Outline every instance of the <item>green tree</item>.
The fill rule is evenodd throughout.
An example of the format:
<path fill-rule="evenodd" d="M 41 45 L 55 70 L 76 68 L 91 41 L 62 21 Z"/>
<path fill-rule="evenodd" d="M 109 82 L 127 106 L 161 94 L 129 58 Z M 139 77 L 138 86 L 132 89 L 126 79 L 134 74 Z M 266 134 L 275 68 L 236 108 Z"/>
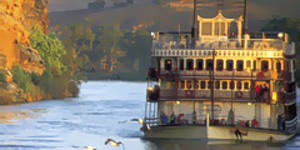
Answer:
<path fill-rule="evenodd" d="M 78 55 L 84 51 L 91 51 L 93 47 L 93 43 L 95 39 L 95 36 L 90 26 L 91 25 L 77 24 L 75 25 L 65 26 L 63 30 L 63 33 L 62 40 L 67 48 L 75 48 Z"/>
<path fill-rule="evenodd" d="M 57 38 L 55 33 L 50 33 L 49 35 L 45 35 L 38 27 L 34 27 L 31 33 L 31 45 L 40 52 L 39 53 L 44 60 L 45 61 L 46 69 L 42 76 L 38 76 L 34 74 L 31 75 L 31 79 L 34 84 L 42 89 L 45 93 L 50 95 L 50 97 L 57 98 L 62 98 L 68 96 L 77 96 L 75 95 L 69 94 L 75 87 L 72 85 L 80 83 L 78 80 L 74 80 L 74 73 L 77 68 L 73 65 L 77 63 L 74 60 L 77 56 L 74 49 L 70 49 L 66 50 L 62 42 Z"/>
<path fill-rule="evenodd" d="M 126 56 L 126 51 L 122 50 L 119 45 L 120 40 L 123 38 L 123 33 L 120 28 L 119 26 L 105 26 L 98 31 L 99 35 L 96 40 L 96 44 L 94 50 L 96 52 L 100 54 L 102 58 L 99 58 L 102 69 L 107 71 L 112 72 L 116 69 L 116 67 L 120 65 L 120 63 L 119 59 L 122 57 Z"/>
<path fill-rule="evenodd" d="M 72 70 L 76 72 L 81 70 L 82 71 L 88 71 L 93 70 L 93 67 L 90 61 L 88 56 L 93 50 L 93 44 L 95 39 L 95 35 L 92 30 L 90 26 L 91 25 L 77 24 L 75 25 L 65 26 L 62 31 L 62 35 L 61 38 L 63 42 L 66 47 L 67 51 L 68 54 L 66 58 L 68 62 L 66 63 L 68 64 L 73 65 L 68 67 L 73 69 Z"/>
<path fill-rule="evenodd" d="M 129 31 L 125 32 L 124 37 L 121 43 L 121 47 L 122 47 L 126 50 L 128 54 L 126 58 L 124 58 L 130 61 L 130 66 L 134 66 L 134 71 L 142 73 L 144 73 L 148 67 L 150 58 L 151 47 L 152 45 L 151 36 L 150 36 L 148 31 L 141 29 L 133 33 Z"/>
<path fill-rule="evenodd" d="M 36 26 L 32 29 L 30 39 L 32 47 L 38 50 L 39 53 L 45 62 L 46 63 L 46 67 L 58 73 L 59 74 L 62 72 L 65 67 L 63 63 L 62 64 L 62 59 L 66 52 L 64 46 L 60 40 L 56 37 L 55 33 L 50 33 L 49 36 L 43 33 L 39 27 L 37 26 Z"/>

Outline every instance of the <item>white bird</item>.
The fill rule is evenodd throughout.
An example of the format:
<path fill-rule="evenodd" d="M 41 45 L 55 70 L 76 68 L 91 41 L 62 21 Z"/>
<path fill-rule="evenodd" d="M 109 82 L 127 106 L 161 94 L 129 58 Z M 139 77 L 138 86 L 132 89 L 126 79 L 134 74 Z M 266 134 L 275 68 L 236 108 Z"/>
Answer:
<path fill-rule="evenodd" d="M 124 146 L 121 148 L 125 149 L 125 148 L 124 144 L 120 141 L 118 141 L 118 142 L 110 138 L 107 138 L 107 139 L 104 144 L 106 145 L 109 144 L 114 147 L 119 147 L 120 145 Z"/>
<path fill-rule="evenodd" d="M 144 120 L 140 118 L 133 118 L 135 119 L 131 119 L 130 121 L 134 122 L 138 122 L 141 126 L 142 125 L 144 124 Z"/>
<path fill-rule="evenodd" d="M 139 123 L 139 124 L 144 126 L 142 127 L 146 127 L 147 130 L 151 130 L 151 129 L 150 125 L 145 123 L 143 119 L 139 118 L 137 119 L 132 119 L 129 121 L 134 121 Z"/>
<path fill-rule="evenodd" d="M 128 121 L 135 122 L 136 122 L 144 127 L 148 130 L 152 130 L 151 129 L 150 125 L 145 123 L 143 119 L 139 118 L 134 118 L 130 120 L 120 121 L 119 120 L 119 124 L 122 123 L 122 124 L 125 123 L 130 122 Z"/>
<path fill-rule="evenodd" d="M 97 149 L 90 146 L 85 146 L 85 150 L 97 150 Z"/>
<path fill-rule="evenodd" d="M 108 138 L 107 139 L 105 142 L 105 145 L 109 144 L 114 147 L 118 147 L 122 144 L 124 144 L 120 141 L 118 142 L 112 139 Z"/>
<path fill-rule="evenodd" d="M 118 123 L 121 124 L 127 123 L 131 121 L 132 122 L 137 122 L 141 125 L 143 125 L 144 122 L 143 119 L 139 118 L 134 118 L 130 120 L 119 121 Z"/>

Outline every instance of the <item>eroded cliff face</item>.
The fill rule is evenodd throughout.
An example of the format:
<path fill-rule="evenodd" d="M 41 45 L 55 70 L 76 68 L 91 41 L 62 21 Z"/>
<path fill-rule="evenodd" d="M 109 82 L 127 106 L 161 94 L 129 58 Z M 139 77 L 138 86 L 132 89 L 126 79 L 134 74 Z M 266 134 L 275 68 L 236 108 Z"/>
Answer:
<path fill-rule="evenodd" d="M 42 99 L 44 97 L 40 94 L 35 95 L 25 94 L 22 89 L 15 84 L 12 79 L 13 78 L 9 70 L 15 65 L 19 64 L 26 72 L 30 73 L 34 73 L 39 75 L 43 74 L 45 69 L 44 62 L 37 50 L 33 49 L 30 44 L 30 30 L 34 25 L 38 25 L 42 28 L 43 32 L 48 33 L 48 0 L 0 0 L 0 71 L 6 76 L 0 84 L 0 104 L 8 104 L 21 103 L 33 101 Z"/>
<path fill-rule="evenodd" d="M 9 69 L 16 64 L 20 64 L 26 71 L 30 72 L 34 72 L 38 74 L 43 73 L 44 69 L 43 61 L 36 50 L 32 49 L 30 45 L 30 35 L 29 30 L 35 25 L 39 25 L 46 34 L 48 30 L 48 0 L 1 0 L 0 3 L 0 52 L 0 61 L 1 67 L 5 67 Z"/>

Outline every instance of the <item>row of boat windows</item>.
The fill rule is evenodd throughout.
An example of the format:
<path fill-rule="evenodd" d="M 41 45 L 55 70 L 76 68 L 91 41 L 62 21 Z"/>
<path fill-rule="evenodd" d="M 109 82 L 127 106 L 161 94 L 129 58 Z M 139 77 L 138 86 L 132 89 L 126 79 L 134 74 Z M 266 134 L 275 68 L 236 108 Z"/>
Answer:
<path fill-rule="evenodd" d="M 255 60 L 253 61 L 247 60 L 249 61 L 239 60 L 235 60 L 237 61 L 231 60 L 227 60 L 225 61 L 221 59 L 217 59 L 216 62 L 216 66 L 214 65 L 214 61 L 211 59 L 205 59 L 207 60 L 199 59 L 195 60 L 196 62 L 194 63 L 194 59 L 189 59 L 183 60 L 185 59 L 180 59 L 179 62 L 179 70 L 186 70 L 190 71 L 195 70 L 199 71 L 206 70 L 213 70 L 215 66 L 216 71 L 224 71 L 222 70 L 233 71 L 234 69 L 234 65 L 236 65 L 236 70 L 239 71 L 244 71 L 245 69 L 249 69 L 253 68 L 253 71 L 255 71 L 257 67 L 256 66 L 257 62 Z M 172 64 L 173 64 L 171 59 L 166 59 L 164 63 L 164 67 L 166 71 L 171 71 L 173 66 Z M 264 71 L 268 71 L 270 70 L 270 66 L 269 61 L 261 61 L 261 70 Z M 281 73 L 282 69 L 282 64 L 279 60 L 276 63 L 276 71 Z M 251 68 L 251 64 L 252 62 L 252 66 Z M 205 60 L 205 65 L 204 63 Z"/>
<path fill-rule="evenodd" d="M 219 90 L 217 89 L 228 90 L 249 90 L 250 88 L 251 82 L 249 81 L 233 81 L 221 80 L 218 80 L 214 81 L 214 89 Z M 179 88 L 182 89 L 189 89 L 187 90 L 196 89 L 211 89 L 212 87 L 212 81 L 200 80 L 201 81 L 195 80 L 182 80 L 180 81 L 179 82 Z"/>

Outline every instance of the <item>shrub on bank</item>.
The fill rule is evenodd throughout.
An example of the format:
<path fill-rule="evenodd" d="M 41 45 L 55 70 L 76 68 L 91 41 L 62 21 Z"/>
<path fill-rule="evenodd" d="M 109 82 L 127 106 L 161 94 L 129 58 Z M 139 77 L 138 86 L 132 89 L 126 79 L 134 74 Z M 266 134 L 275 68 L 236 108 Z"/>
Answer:
<path fill-rule="evenodd" d="M 24 90 L 25 93 L 31 92 L 33 86 L 31 77 L 30 76 L 30 75 L 25 72 L 20 65 L 16 65 L 12 68 L 11 72 L 13 76 L 13 80 L 20 88 Z"/>
<path fill-rule="evenodd" d="M 55 33 L 51 33 L 48 35 L 43 33 L 39 27 L 35 25 L 31 32 L 31 38 L 30 38 L 32 47 L 39 51 L 39 53 L 45 62 L 46 71 L 40 76 L 33 74 L 31 75 L 31 79 L 34 85 L 38 86 L 48 97 L 55 98 L 62 98 L 72 96 L 77 96 L 69 93 L 73 93 L 74 89 L 78 89 L 76 84 L 71 87 L 69 84 L 73 82 L 74 74 L 74 70 L 76 70 L 76 66 L 74 66 L 73 55 L 70 55 L 70 50 L 68 51 L 63 44 L 57 37 Z"/>
<path fill-rule="evenodd" d="M 0 70 L 0 82 L 2 83 L 6 81 L 6 76 L 4 71 L 2 70 Z"/>

